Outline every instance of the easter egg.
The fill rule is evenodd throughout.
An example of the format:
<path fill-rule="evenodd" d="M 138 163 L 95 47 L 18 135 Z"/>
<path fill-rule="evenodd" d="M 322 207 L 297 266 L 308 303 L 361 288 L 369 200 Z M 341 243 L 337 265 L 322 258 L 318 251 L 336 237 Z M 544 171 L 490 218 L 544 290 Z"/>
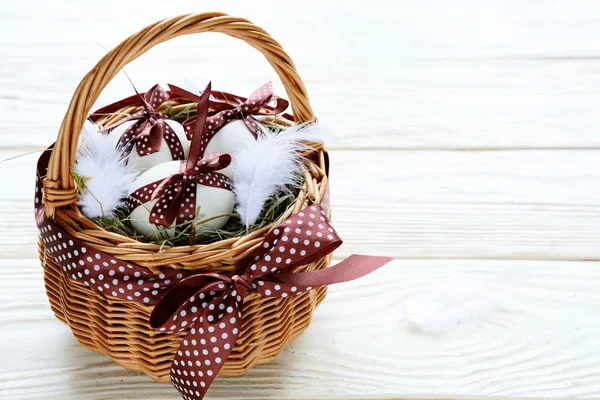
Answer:
<path fill-rule="evenodd" d="M 160 215 L 155 215 L 165 212 L 160 204 L 160 210 L 153 209 L 154 205 L 163 199 L 151 199 L 152 194 L 164 179 L 180 172 L 181 161 L 170 161 L 150 168 L 138 177 L 133 186 L 128 202 L 131 213 L 129 219 L 135 230 L 142 235 L 154 238 L 167 238 L 175 236 L 175 227 L 187 221 L 192 221 L 196 224 L 196 233 L 207 227 L 222 228 L 230 217 L 226 216 L 210 219 L 216 216 L 233 212 L 235 200 L 227 180 L 227 173 L 209 173 L 196 176 L 198 182 L 194 182 L 195 190 L 191 191 L 189 186 L 182 185 L 178 188 L 182 193 L 180 203 L 170 204 L 169 199 L 165 199 L 165 207 L 177 207 L 176 218 L 170 226 L 166 227 L 155 223 Z"/>
<path fill-rule="evenodd" d="M 235 120 L 228 123 L 218 130 L 208 143 L 204 154 L 217 153 L 224 153 L 234 155 L 236 151 L 239 147 L 256 140 L 251 132 L 242 120 Z M 226 174 L 232 174 L 231 165 L 221 171 Z M 264 131 L 267 129 L 258 123 L 256 124 Z"/>

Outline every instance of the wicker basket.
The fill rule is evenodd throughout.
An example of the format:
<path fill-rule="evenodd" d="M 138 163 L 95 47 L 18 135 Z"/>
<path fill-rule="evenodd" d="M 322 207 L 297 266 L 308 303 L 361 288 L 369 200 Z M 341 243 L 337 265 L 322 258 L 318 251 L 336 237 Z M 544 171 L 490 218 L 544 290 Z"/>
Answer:
<path fill-rule="evenodd" d="M 291 60 L 278 43 L 263 30 L 246 20 L 219 13 L 207 13 L 181 16 L 158 22 L 131 36 L 107 54 L 83 79 L 75 93 L 62 123 L 44 184 L 45 213 L 64 229 L 88 245 L 125 261 L 130 261 L 147 268 L 156 274 L 167 268 L 221 273 L 231 275 L 241 272 L 248 264 L 248 257 L 254 253 L 274 224 L 246 236 L 204 245 L 169 247 L 145 243 L 104 230 L 83 216 L 76 205 L 77 189 L 70 172 L 75 159 L 79 133 L 86 117 L 101 91 L 124 66 L 158 44 L 181 35 L 204 32 L 220 32 L 243 40 L 261 52 L 277 72 L 285 87 L 292 105 L 295 121 L 300 122 L 314 119 L 306 91 Z M 163 334 L 152 329 L 148 322 L 153 307 L 99 294 L 78 282 L 67 279 L 40 240 L 39 251 L 45 274 L 46 289 L 52 309 L 59 319 L 70 326 L 77 340 L 90 349 L 108 356 L 125 368 L 142 372 L 158 382 L 168 382 L 171 362 L 184 334 Z M 254 365 L 268 362 L 277 356 L 285 345 L 297 338 L 308 326 L 312 312 L 325 295 L 325 287 L 288 298 L 261 298 L 252 294 L 244 299 L 243 327 L 235 347 L 220 373 L 221 377 L 241 375 Z M 315 147 L 314 162 L 307 165 L 305 192 L 301 192 L 295 204 L 281 217 L 280 221 L 324 197 L 327 184 L 325 153 L 323 148 Z M 296 269 L 306 271 L 325 268 L 330 264 L 330 256 Z"/>

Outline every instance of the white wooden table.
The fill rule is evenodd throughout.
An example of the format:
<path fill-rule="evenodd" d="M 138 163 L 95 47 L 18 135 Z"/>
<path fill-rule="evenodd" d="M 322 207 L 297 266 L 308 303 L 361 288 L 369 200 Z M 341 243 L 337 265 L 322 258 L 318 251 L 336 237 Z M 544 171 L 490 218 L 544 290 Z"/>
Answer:
<path fill-rule="evenodd" d="M 600 112 L 600 4 L 595 1 L 479 1 L 475 0 L 377 1 L 216 2 L 211 8 L 205 2 L 36 0 L 3 2 L 0 24 L 0 160 L 42 149 L 53 141 L 71 95 L 80 79 L 106 51 L 132 32 L 162 17 L 193 11 L 221 10 L 247 17 L 271 33 L 293 57 L 307 85 L 316 114 L 344 140 L 331 150 L 334 223 L 346 241 L 336 259 L 358 252 L 396 256 L 397 261 L 365 279 L 331 288 L 326 302 L 315 312 L 312 326 L 273 363 L 255 368 L 241 378 L 217 379 L 208 394 L 214 399 L 499 398 L 600 398 Z M 32 212 L 33 171 L 37 153 L 0 163 L 0 399 L 179 399 L 174 389 L 125 370 L 78 345 L 68 329 L 52 316 L 44 291 Z M 157 48 L 128 67 L 128 73 L 140 89 L 158 82 L 181 83 L 186 76 L 201 85 L 209 79 L 220 89 L 244 95 L 276 75 L 258 53 L 230 38 L 209 34 L 179 39 Z M 122 75 L 105 92 L 98 105 L 129 95 L 132 89 Z"/>

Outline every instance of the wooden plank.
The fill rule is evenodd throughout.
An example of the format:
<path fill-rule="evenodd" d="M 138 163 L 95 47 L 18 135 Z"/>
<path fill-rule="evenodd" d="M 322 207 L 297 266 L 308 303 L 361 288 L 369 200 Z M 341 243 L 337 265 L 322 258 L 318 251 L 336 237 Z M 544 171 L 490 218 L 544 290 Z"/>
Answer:
<path fill-rule="evenodd" d="M 398 260 L 369 276 L 357 281 L 332 287 L 326 300 L 316 312 L 310 328 L 272 363 L 254 368 L 241 378 L 217 379 L 208 398 L 220 399 L 409 398 L 598 398 L 600 394 L 600 326 L 595 318 L 600 301 L 597 283 L 600 278 L 600 262 L 563 262 L 455 260 Z M 15 399 L 178 399 L 175 390 L 168 385 L 154 384 L 146 377 L 120 369 L 103 356 L 91 352 L 78 345 L 66 326 L 53 318 L 43 291 L 41 270 L 36 260 L 5 260 L 0 260 L 0 267 L 11 272 L 0 281 L 0 349 L 4 362 L 0 363 L 0 397 Z"/>
<path fill-rule="evenodd" d="M 600 178 L 597 167 L 600 151 L 501 151 L 479 152 L 431 151 L 331 151 L 333 222 L 346 242 L 335 256 L 344 257 L 354 252 L 383 254 L 403 258 L 460 258 L 596 260 L 600 257 Z M 6 177 L 6 186 L 12 189 L 0 192 L 0 258 L 32 258 L 37 252 L 36 231 L 32 217 L 31 195 L 33 188 L 33 172 L 36 155 L 30 155 L 0 164 L 0 173 Z M 0 160 L 9 157 L 15 152 L 0 151 Z"/>
<path fill-rule="evenodd" d="M 600 136 L 595 134 L 600 118 L 594 106 L 600 101 L 600 76 L 598 72 L 598 32 L 598 2 L 558 0 L 550 4 L 512 0 L 493 5 L 473 0 L 460 0 L 451 4 L 438 1 L 418 2 L 372 1 L 346 6 L 345 2 L 309 0 L 303 3 L 303 12 L 296 7 L 281 7 L 276 18 L 249 3 L 237 0 L 219 5 L 223 10 L 250 18 L 271 32 L 290 52 L 307 84 L 317 116 L 337 131 L 344 141 L 337 148 L 459 149 L 518 148 L 600 148 Z M 27 3 L 12 5 L 1 20 L 4 30 L 16 33 L 0 37 L 0 55 L 3 71 L 0 75 L 0 107 L 5 110 L 0 127 L 1 144 L 15 148 L 23 146 L 38 147 L 53 141 L 71 96 L 80 79 L 106 51 L 100 45 L 111 48 L 135 30 L 166 16 L 191 11 L 185 3 L 170 4 L 168 11 L 159 0 L 147 1 L 143 13 L 136 5 L 108 0 L 91 12 L 85 5 L 60 0 L 41 4 L 33 10 Z M 155 83 L 190 78 L 201 84 L 212 78 L 214 87 L 243 94 L 269 79 L 278 80 L 267 63 L 255 50 L 231 39 L 212 34 L 179 39 L 155 49 L 128 67 L 128 72 L 141 90 Z M 133 93 L 125 77 L 120 75 L 101 97 L 100 105 Z M 35 20 L 35 33 L 24 21 Z M 279 84 L 275 90 L 284 93 Z"/>
<path fill-rule="evenodd" d="M 332 148 L 441 149 L 474 149 L 539 148 L 551 149 L 574 148 L 600 148 L 600 137 L 595 134 L 600 118 L 594 107 L 600 100 L 600 76 L 597 72 L 598 63 L 593 61 L 483 61 L 479 62 L 450 61 L 446 62 L 420 62 L 384 67 L 373 77 L 352 84 L 352 93 L 347 93 L 346 84 L 357 76 L 367 76 L 374 66 L 366 65 L 340 71 L 323 70 L 321 65 L 304 67 L 314 108 L 321 121 L 336 131 L 342 140 Z M 54 140 L 74 87 L 90 66 L 72 65 L 68 83 L 49 89 L 54 92 L 37 94 L 43 103 L 31 101 L 31 96 L 45 83 L 24 72 L 4 76 L 0 81 L 6 87 L 15 86 L 10 91 L 22 91 L 22 97 L 0 99 L 1 108 L 17 111 L 5 115 L 0 130 L 4 145 L 12 147 L 39 147 Z M 249 77 L 219 79 L 218 72 L 210 71 L 213 82 L 228 82 L 217 87 L 239 93 L 250 93 L 254 88 L 242 82 L 261 82 L 277 78 L 266 71 L 269 66 L 257 59 L 257 71 Z M 155 74 L 141 62 L 128 69 L 139 88 L 149 87 L 158 76 L 160 81 L 170 81 L 170 75 Z M 105 104 L 131 94 L 131 88 L 122 76 L 115 87 L 104 95 L 98 104 Z M 163 57 L 175 63 L 184 63 L 183 57 L 157 51 L 156 57 Z M 193 69 L 198 67 L 190 62 L 186 68 Z M 24 81 L 16 86 L 8 81 Z M 57 65 L 68 60 L 56 60 Z M 280 84 L 277 91 L 284 94 Z"/>
<path fill-rule="evenodd" d="M 368 62 L 358 50 L 367 50 L 367 55 L 377 55 L 379 60 L 388 59 L 390 55 L 373 45 L 372 39 L 377 39 L 376 44 L 389 45 L 404 58 L 419 57 L 535 57 L 570 56 L 583 58 L 595 55 L 600 46 L 592 35 L 598 29 L 598 3 L 593 0 L 558 0 L 550 4 L 535 1 L 524 4 L 518 0 L 506 0 L 501 3 L 484 4 L 476 0 L 456 0 L 451 7 L 441 0 L 410 0 L 400 4 L 393 0 L 374 0 L 368 4 L 357 2 L 350 7 L 342 0 L 334 0 L 324 3 L 317 0 L 305 0 L 305 8 L 279 7 L 276 14 L 265 13 L 262 9 L 241 0 L 233 0 L 219 5 L 218 10 L 247 18 L 266 29 L 277 31 L 277 39 L 284 38 L 294 44 L 312 48 L 316 55 L 329 57 L 334 61 L 338 55 Z M 7 28 L 17 28 L 26 35 L 22 39 L 15 35 L 4 35 L 0 40 L 1 44 L 43 43 L 58 47 L 61 39 L 66 43 L 82 44 L 100 36 L 111 43 L 122 40 L 124 33 L 133 31 L 160 19 L 184 13 L 209 11 L 203 7 L 192 7 L 183 3 L 172 3 L 167 10 L 156 0 L 149 0 L 144 10 L 134 3 L 124 3 L 117 0 L 105 0 L 106 7 L 92 9 L 84 3 L 70 3 L 65 0 L 59 0 L 51 5 L 41 1 L 33 8 L 21 3 L 6 9 L 1 17 Z M 88 29 L 78 31 L 76 35 L 52 29 L 60 21 L 64 28 L 87 25 Z M 313 43 L 320 44 L 326 38 L 339 40 L 339 45 L 314 47 Z M 37 22 L 35 32 L 20 25 L 26 19 Z M 17 46 L 18 54 L 26 54 L 29 50 L 24 46 Z M 52 56 L 54 47 L 48 47 L 44 55 Z M 122 13 L 110 12 L 118 5 Z M 302 35 L 298 35 L 298 28 L 303 28 Z"/>

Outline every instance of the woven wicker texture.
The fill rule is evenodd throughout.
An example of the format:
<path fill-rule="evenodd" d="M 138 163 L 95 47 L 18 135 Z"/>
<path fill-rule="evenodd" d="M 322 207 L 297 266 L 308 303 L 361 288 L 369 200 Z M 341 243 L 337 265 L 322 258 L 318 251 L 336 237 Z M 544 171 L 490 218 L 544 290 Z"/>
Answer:
<path fill-rule="evenodd" d="M 62 124 L 44 183 L 45 189 L 46 214 L 64 229 L 90 246 L 119 258 L 146 267 L 156 274 L 166 268 L 194 270 L 200 272 L 217 272 L 229 275 L 241 272 L 268 232 L 277 222 L 243 237 L 229 239 L 210 244 L 171 247 L 139 242 L 134 239 L 104 230 L 83 216 L 76 205 L 77 193 L 70 171 L 75 159 L 79 133 L 86 117 L 101 91 L 121 68 L 157 44 L 181 35 L 208 31 L 221 32 L 245 41 L 262 52 L 280 76 L 291 102 L 296 120 L 300 122 L 314 118 L 302 83 L 289 56 L 266 32 L 246 20 L 216 13 L 178 16 L 156 23 L 133 35 L 107 54 L 84 78 L 75 93 Z M 46 290 L 53 311 L 58 318 L 69 325 L 79 342 L 90 349 L 107 355 L 123 367 L 144 373 L 156 381 L 167 382 L 171 362 L 182 336 L 157 333 L 147 323 L 153 307 L 97 294 L 86 287 L 65 278 L 40 241 L 40 257 L 45 273 Z M 244 299 L 243 328 L 234 350 L 221 371 L 220 376 L 240 375 L 256 364 L 264 363 L 276 357 L 285 345 L 297 338 L 308 326 L 312 311 L 326 294 L 324 288 L 284 299 L 262 298 L 252 295 Z M 325 157 L 322 147 L 315 145 L 314 152 L 307 155 L 315 161 L 305 164 L 305 190 L 301 191 L 295 204 L 286 211 L 279 221 L 322 199 L 326 191 Z M 329 266 L 331 256 L 295 269 L 304 271 L 320 269 Z"/>

